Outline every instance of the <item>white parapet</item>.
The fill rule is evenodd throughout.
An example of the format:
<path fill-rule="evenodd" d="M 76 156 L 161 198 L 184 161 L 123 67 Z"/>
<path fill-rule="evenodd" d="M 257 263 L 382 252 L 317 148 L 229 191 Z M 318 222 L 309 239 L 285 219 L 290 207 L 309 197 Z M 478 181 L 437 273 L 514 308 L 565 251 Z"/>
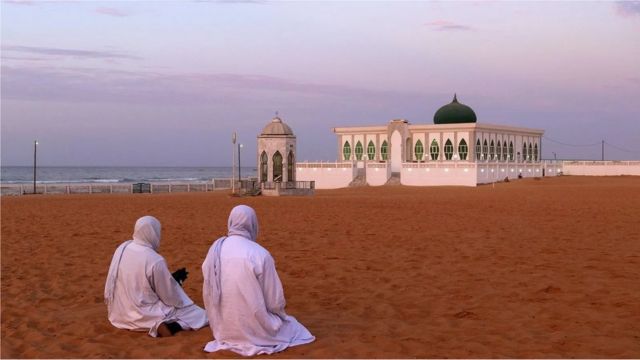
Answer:
<path fill-rule="evenodd" d="M 391 175 L 391 168 L 387 162 L 370 162 L 366 164 L 366 180 L 369 185 L 374 186 L 380 186 L 386 184 Z"/>
<path fill-rule="evenodd" d="M 348 186 L 355 176 L 356 168 L 353 163 L 349 162 L 298 162 L 296 165 L 296 181 L 315 181 L 315 189 L 330 189 L 343 188 Z"/>
<path fill-rule="evenodd" d="M 411 186 L 477 186 L 476 168 L 476 164 L 472 162 L 461 161 L 457 162 L 449 161 L 439 161 L 437 162 L 411 163 L 404 163 L 402 167 L 401 176 L 401 184 Z"/>

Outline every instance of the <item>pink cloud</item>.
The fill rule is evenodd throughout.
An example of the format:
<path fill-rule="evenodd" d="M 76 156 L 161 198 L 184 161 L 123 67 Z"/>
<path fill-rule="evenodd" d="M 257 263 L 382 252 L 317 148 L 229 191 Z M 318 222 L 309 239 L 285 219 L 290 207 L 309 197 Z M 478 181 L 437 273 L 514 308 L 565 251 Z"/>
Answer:
<path fill-rule="evenodd" d="M 109 16 L 120 17 L 124 17 L 129 15 L 120 10 L 114 8 L 110 8 L 102 7 L 97 9 L 96 8 L 96 13 Z"/>
<path fill-rule="evenodd" d="M 440 19 L 425 23 L 425 25 L 429 27 L 435 31 L 470 31 L 474 29 L 466 25 L 458 24 L 447 20 Z"/>

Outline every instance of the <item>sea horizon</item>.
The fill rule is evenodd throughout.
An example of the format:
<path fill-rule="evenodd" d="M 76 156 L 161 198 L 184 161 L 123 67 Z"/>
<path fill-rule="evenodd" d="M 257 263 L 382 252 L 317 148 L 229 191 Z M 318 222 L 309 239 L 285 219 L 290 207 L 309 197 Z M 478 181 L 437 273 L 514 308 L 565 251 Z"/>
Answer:
<path fill-rule="evenodd" d="M 36 171 L 36 184 L 84 183 L 124 183 L 147 182 L 204 182 L 213 179 L 231 178 L 233 170 L 231 166 L 37 166 Z M 0 170 L 0 184 L 26 184 L 33 183 L 33 166 L 23 166 L 1 165 Z M 256 173 L 256 167 L 241 167 L 242 178 L 255 177 Z"/>

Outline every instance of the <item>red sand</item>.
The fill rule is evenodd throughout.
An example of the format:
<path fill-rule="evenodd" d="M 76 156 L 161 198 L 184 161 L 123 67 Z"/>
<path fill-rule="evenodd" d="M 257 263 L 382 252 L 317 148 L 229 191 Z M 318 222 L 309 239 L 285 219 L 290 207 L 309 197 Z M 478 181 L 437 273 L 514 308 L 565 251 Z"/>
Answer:
<path fill-rule="evenodd" d="M 286 350 L 272 357 L 356 358 L 461 357 L 523 357 L 640 358 L 640 177 L 562 177 L 539 180 L 529 179 L 474 188 L 440 187 L 429 188 L 385 187 L 318 191 L 314 197 L 276 198 L 232 198 L 226 193 L 146 195 L 91 195 L 2 197 L 1 357 L 134 357 L 153 358 L 233 357 L 234 353 L 205 354 L 201 348 L 213 337 L 208 327 L 196 332 L 183 332 L 172 338 L 154 339 L 145 334 L 114 329 L 107 320 L 102 297 L 106 274 L 115 246 L 129 238 L 136 218 L 151 213 L 164 224 L 161 250 L 171 269 L 186 266 L 191 274 L 184 287 L 193 300 L 202 305 L 202 277 L 200 266 L 212 241 L 225 232 L 228 213 L 235 204 L 245 203 L 255 208 L 261 225 L 259 240 L 274 256 L 288 299 L 287 311 L 298 318 L 317 338 L 315 343 Z"/>

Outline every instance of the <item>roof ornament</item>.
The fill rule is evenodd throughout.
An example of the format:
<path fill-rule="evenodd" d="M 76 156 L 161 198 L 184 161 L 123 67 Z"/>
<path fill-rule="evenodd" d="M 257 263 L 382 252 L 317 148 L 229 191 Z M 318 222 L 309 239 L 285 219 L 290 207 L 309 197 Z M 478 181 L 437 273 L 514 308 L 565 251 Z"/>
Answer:
<path fill-rule="evenodd" d="M 456 102 L 458 102 L 457 98 L 457 94 L 455 93 L 454 92 L 454 97 L 452 102 L 458 103 Z"/>

